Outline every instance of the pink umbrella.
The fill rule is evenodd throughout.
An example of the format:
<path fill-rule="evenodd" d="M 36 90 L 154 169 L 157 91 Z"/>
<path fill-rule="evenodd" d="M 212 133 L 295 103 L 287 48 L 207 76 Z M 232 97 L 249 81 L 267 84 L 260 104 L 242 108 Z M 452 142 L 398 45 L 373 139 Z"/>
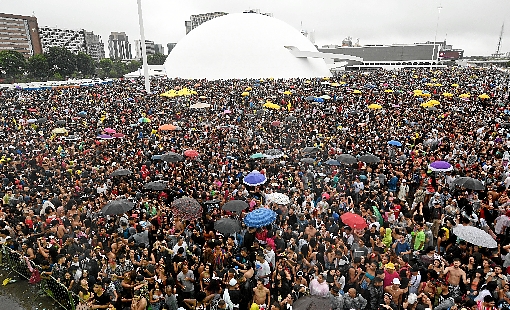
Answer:
<path fill-rule="evenodd" d="M 123 138 L 126 136 L 124 134 L 120 133 L 114 133 L 113 136 L 115 138 Z"/>
<path fill-rule="evenodd" d="M 117 133 L 115 132 L 117 131 L 111 128 L 107 128 L 103 130 L 105 131 L 105 132 L 109 134 Z"/>
<path fill-rule="evenodd" d="M 278 127 L 282 124 L 281 123 L 280 121 L 274 121 L 270 124 L 272 124 L 272 126 Z"/>
<path fill-rule="evenodd" d="M 184 153 L 185 156 L 192 158 L 198 157 L 199 155 L 199 153 L 195 150 L 193 150 L 189 149 L 191 150 L 186 150 Z"/>
<path fill-rule="evenodd" d="M 223 113 L 226 114 L 230 114 L 231 112 L 231 111 L 227 109 L 226 111 L 225 109 Z"/>

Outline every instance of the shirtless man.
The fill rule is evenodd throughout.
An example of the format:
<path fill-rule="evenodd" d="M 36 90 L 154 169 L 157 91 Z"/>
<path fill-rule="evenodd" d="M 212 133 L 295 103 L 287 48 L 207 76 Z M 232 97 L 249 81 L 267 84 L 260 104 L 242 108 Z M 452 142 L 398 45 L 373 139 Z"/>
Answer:
<path fill-rule="evenodd" d="M 269 289 L 266 288 L 263 283 L 261 279 L 257 280 L 257 285 L 253 290 L 254 293 L 253 302 L 260 306 L 263 305 L 270 305 L 270 293 Z"/>
<path fill-rule="evenodd" d="M 462 280 L 465 285 L 467 280 L 467 277 L 465 271 L 460 268 L 461 263 L 459 258 L 454 258 L 453 262 L 453 266 L 446 267 L 444 270 L 445 277 L 449 272 L 448 281 L 448 282 L 450 286 L 450 290 L 455 294 L 459 292 L 460 290 L 460 281 Z"/>
<path fill-rule="evenodd" d="M 386 292 L 391 294 L 392 296 L 393 302 L 398 305 L 402 303 L 402 297 L 405 291 L 405 290 L 400 288 L 400 281 L 398 278 L 394 278 L 392 282 L 392 285 L 387 286 L 384 290 Z"/>

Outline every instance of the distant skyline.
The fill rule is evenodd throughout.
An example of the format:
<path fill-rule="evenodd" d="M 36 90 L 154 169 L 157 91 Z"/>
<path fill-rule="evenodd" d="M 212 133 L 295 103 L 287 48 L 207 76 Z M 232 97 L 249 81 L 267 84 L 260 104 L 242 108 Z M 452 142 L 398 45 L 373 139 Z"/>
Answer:
<path fill-rule="evenodd" d="M 437 41 L 445 40 L 455 48 L 465 49 L 465 56 L 482 55 L 486 56 L 496 52 L 502 24 L 510 11 L 510 0 L 489 0 L 485 1 L 465 0 L 437 0 L 425 1 L 387 0 L 383 1 L 375 0 L 346 1 L 336 0 L 320 0 L 313 2 L 301 0 L 247 0 L 243 1 L 231 0 L 190 0 L 182 2 L 166 0 L 142 0 L 142 4 L 146 39 L 164 45 L 177 42 L 186 35 L 184 22 L 192 15 L 220 11 L 230 13 L 238 13 L 251 9 L 258 9 L 262 12 L 269 13 L 299 30 L 315 31 L 315 41 L 318 46 L 329 44 L 341 44 L 342 40 L 348 36 L 352 37 L 353 43 L 359 38 L 361 45 L 372 44 L 409 44 L 434 40 L 437 25 Z M 138 26 L 137 4 L 136 0 L 91 0 L 83 1 L 61 0 L 2 0 L 0 11 L 4 13 L 36 16 L 40 27 L 45 26 L 72 29 L 85 29 L 100 35 L 107 47 L 109 32 L 126 32 L 132 44 L 140 38 Z M 502 40 L 501 52 L 510 52 L 510 21 L 508 21 Z M 438 22 L 438 7 L 442 7 L 440 13 Z"/>

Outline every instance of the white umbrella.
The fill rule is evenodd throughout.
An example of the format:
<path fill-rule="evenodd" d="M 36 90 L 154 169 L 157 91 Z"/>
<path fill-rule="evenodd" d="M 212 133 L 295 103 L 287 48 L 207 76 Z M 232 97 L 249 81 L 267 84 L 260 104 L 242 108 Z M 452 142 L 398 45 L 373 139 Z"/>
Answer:
<path fill-rule="evenodd" d="M 493 239 L 491 235 L 484 231 L 476 227 L 470 226 L 457 225 L 453 230 L 453 233 L 459 238 L 471 244 L 483 247 L 490 248 L 497 248 L 498 244 L 497 244 L 496 240 Z"/>
<path fill-rule="evenodd" d="M 271 202 L 280 205 L 285 205 L 290 204 L 290 200 L 288 196 L 284 194 L 280 193 L 271 193 L 273 194 L 269 194 L 267 197 L 268 202 Z"/>
<path fill-rule="evenodd" d="M 198 109 L 209 108 L 211 105 L 207 103 L 197 103 L 192 105 L 191 104 L 190 109 Z"/>

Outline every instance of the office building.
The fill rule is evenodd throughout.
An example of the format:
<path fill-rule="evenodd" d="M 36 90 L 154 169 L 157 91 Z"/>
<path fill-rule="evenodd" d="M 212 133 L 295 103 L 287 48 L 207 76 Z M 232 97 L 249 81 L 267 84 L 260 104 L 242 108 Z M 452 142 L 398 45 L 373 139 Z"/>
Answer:
<path fill-rule="evenodd" d="M 91 56 L 94 60 L 98 61 L 105 58 L 105 55 L 104 44 L 101 40 L 101 36 L 100 35 L 96 35 L 92 32 L 84 31 L 86 53 Z"/>
<path fill-rule="evenodd" d="M 84 30 L 76 30 L 66 29 L 47 27 L 41 27 L 39 30 L 43 52 L 48 52 L 51 47 L 58 47 L 65 48 L 72 52 L 76 54 L 80 52 L 86 53 L 85 40 Z"/>
<path fill-rule="evenodd" d="M 143 58 L 142 57 L 142 51 L 141 40 L 134 40 L 134 44 L 135 52 L 134 58 L 139 59 Z M 154 42 L 149 40 L 145 40 L 146 50 L 147 55 L 151 55 L 155 54 L 155 46 Z"/>
<path fill-rule="evenodd" d="M 173 49 L 177 44 L 178 43 L 167 43 L 167 47 L 168 53 L 169 55 Z"/>
<path fill-rule="evenodd" d="M 228 14 L 229 13 L 221 12 L 214 12 L 210 13 L 200 14 L 195 15 L 191 15 L 189 21 L 185 21 L 186 33 L 187 34 L 192 30 L 194 29 L 203 23 L 217 17 L 223 16 Z"/>
<path fill-rule="evenodd" d="M 41 41 L 39 35 L 39 29 L 36 16 L 25 16 L 0 13 L 0 50 L 12 50 L 20 52 L 27 58 L 35 54 L 41 54 L 42 50 Z"/>
<path fill-rule="evenodd" d="M 165 54 L 164 51 L 164 46 L 161 44 L 154 44 L 154 48 L 155 54 L 163 54 L 161 55 Z"/>
<path fill-rule="evenodd" d="M 128 37 L 125 32 L 111 32 L 108 42 L 109 52 L 109 59 L 118 59 L 122 60 L 127 59 L 132 59 L 131 45 L 129 41 Z"/>

